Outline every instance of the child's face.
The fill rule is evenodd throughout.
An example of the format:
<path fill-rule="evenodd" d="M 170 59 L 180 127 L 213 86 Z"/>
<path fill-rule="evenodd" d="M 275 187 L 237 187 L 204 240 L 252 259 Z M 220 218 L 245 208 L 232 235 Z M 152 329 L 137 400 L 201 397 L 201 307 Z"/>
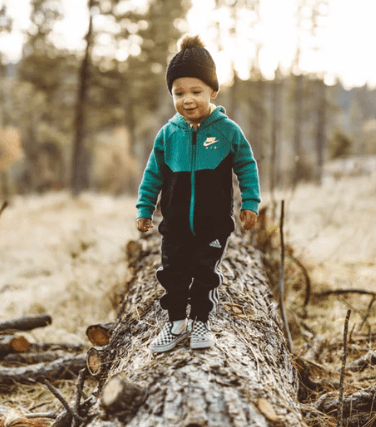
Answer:
<path fill-rule="evenodd" d="M 184 77 L 174 80 L 172 86 L 172 93 L 175 110 L 182 115 L 187 122 L 195 126 L 207 118 L 210 114 L 210 100 L 216 98 L 217 94 L 214 90 L 200 79 L 192 77 Z"/>

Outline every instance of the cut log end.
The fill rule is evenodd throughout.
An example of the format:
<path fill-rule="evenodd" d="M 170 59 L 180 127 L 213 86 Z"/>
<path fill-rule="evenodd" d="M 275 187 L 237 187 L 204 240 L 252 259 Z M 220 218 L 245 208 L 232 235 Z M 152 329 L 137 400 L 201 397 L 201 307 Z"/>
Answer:
<path fill-rule="evenodd" d="M 29 342 L 25 337 L 21 336 L 16 336 L 18 337 L 13 338 L 11 342 L 11 346 L 15 352 L 22 352 L 26 351 L 30 347 L 30 343 Z"/>
<path fill-rule="evenodd" d="M 95 346 L 104 346 L 108 344 L 115 328 L 118 323 L 114 322 L 112 323 L 98 324 L 89 326 L 86 331 L 86 334 L 91 343 Z"/>
<path fill-rule="evenodd" d="M 23 336 L 19 335 L 20 336 L 10 335 L 0 336 L 0 354 L 2 357 L 10 353 L 23 352 L 29 349 L 30 345 L 29 341 Z"/>
<path fill-rule="evenodd" d="M 86 361 L 87 367 L 90 374 L 95 377 L 99 376 L 103 371 L 104 363 L 104 355 L 103 351 L 100 350 L 95 348 L 91 348 L 88 352 L 87 354 Z"/>
<path fill-rule="evenodd" d="M 101 397 L 101 405 L 107 412 L 114 413 L 127 411 L 132 412 L 136 410 L 144 401 L 146 397 L 146 393 L 144 389 L 136 384 L 130 382 L 120 375 L 110 378 L 104 388 Z"/>
<path fill-rule="evenodd" d="M 92 344 L 98 346 L 102 346 L 107 345 L 109 341 L 111 336 L 109 332 L 98 326 L 94 326 L 87 330 L 87 335 L 89 339 Z"/>

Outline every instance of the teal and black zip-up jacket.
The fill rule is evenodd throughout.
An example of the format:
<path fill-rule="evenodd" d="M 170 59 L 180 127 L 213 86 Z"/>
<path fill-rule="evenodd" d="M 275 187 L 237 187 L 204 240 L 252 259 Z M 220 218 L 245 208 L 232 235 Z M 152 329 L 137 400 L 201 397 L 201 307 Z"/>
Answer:
<path fill-rule="evenodd" d="M 227 117 L 224 108 L 219 106 L 194 130 L 178 112 L 158 133 L 139 188 L 139 195 L 136 205 L 138 210 L 137 217 L 151 218 L 156 206 L 159 193 L 161 192 L 160 206 L 163 219 L 158 228 L 162 235 L 176 238 L 192 235 L 209 240 L 228 235 L 234 230 L 232 172 L 233 170 L 238 178 L 242 201 L 242 209 L 252 210 L 257 213 L 260 200 L 259 180 L 257 166 L 250 146 L 239 126 Z"/>

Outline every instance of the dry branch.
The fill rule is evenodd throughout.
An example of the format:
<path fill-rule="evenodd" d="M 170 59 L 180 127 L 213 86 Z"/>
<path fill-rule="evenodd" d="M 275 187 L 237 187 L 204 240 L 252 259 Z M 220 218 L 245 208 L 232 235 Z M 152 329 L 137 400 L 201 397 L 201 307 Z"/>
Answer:
<path fill-rule="evenodd" d="M 5 406 L 0 405 L 0 427 L 47 427 L 48 424 L 43 420 L 53 417 L 53 415 L 49 413 L 43 414 L 32 414 L 24 413 L 11 407 Z"/>
<path fill-rule="evenodd" d="M 369 295 L 376 296 L 376 292 L 369 291 L 360 289 L 337 289 L 333 290 L 330 290 L 322 292 L 316 293 L 315 292 L 315 296 L 319 297 L 323 297 L 331 295 L 352 294 L 350 293 Z"/>
<path fill-rule="evenodd" d="M 303 305 L 305 308 L 307 306 L 310 300 L 311 294 L 311 287 L 312 289 L 311 280 L 309 274 L 306 267 L 303 264 L 300 260 L 293 255 L 294 254 L 288 253 L 288 257 L 297 264 L 300 269 L 301 270 L 304 277 L 306 286 L 305 291 L 305 296 L 304 300 Z"/>
<path fill-rule="evenodd" d="M 77 353 L 82 352 L 85 348 L 85 346 L 81 344 L 65 343 L 31 343 L 29 349 L 30 352 L 35 352 L 56 351 L 60 351 L 58 350 L 64 351 L 70 353 Z"/>
<path fill-rule="evenodd" d="M 231 236 L 223 266 L 225 280 L 220 289 L 220 303 L 216 315 L 211 318 L 212 329 L 217 339 L 217 344 L 212 349 L 197 351 L 189 350 L 189 339 L 170 352 L 162 354 L 152 354 L 148 347 L 167 317 L 157 302 L 163 291 L 155 279 L 155 270 L 160 261 L 160 241 L 153 232 L 140 241 L 142 245 L 133 245 L 137 250 L 131 252 L 132 262 L 130 268 L 133 275 L 125 287 L 124 300 L 119 310 L 118 323 L 103 354 L 104 361 L 100 363 L 104 370 L 100 377 L 99 387 L 102 392 L 101 401 L 106 398 L 108 384 L 119 375 L 129 384 L 147 391 L 146 399 L 134 414 L 121 410 L 107 411 L 106 422 L 102 418 L 99 410 L 88 425 L 92 427 L 120 425 L 130 427 L 148 426 L 159 427 L 180 426 L 212 427 L 217 426 L 236 427 L 304 426 L 297 398 L 298 378 L 285 342 L 276 303 L 271 294 L 268 282 L 265 276 L 259 252 L 246 243 L 246 238 L 235 234 Z"/>
<path fill-rule="evenodd" d="M 41 314 L 41 315 L 9 320 L 0 322 L 0 331 L 29 331 L 41 327 L 45 327 L 51 324 L 52 322 L 51 316 L 47 314 Z"/>
<path fill-rule="evenodd" d="M 6 355 L 2 360 L 8 363 L 29 364 L 33 364 L 51 362 L 64 357 L 68 357 L 66 353 L 61 351 L 50 351 L 42 353 L 40 352 L 34 353 L 36 352 L 31 352 L 11 354 Z"/>
<path fill-rule="evenodd" d="M 351 312 L 351 310 L 348 310 L 347 313 L 345 320 L 343 340 L 344 341 L 343 350 L 343 354 L 341 370 L 340 385 L 338 404 L 339 410 L 338 422 L 337 426 L 342 427 L 343 423 L 343 402 L 344 382 L 345 372 L 347 353 L 347 343 L 348 325 Z"/>
<path fill-rule="evenodd" d="M 343 403 L 343 415 L 346 420 L 351 416 L 355 418 L 358 417 L 359 424 L 355 425 L 364 425 L 360 423 L 362 419 L 369 420 L 371 410 L 375 410 L 374 404 L 376 392 L 376 386 L 361 390 L 360 390 L 350 395 L 344 396 Z M 336 396 L 337 392 L 322 395 L 313 406 L 316 410 L 334 416 L 338 416 L 337 412 L 339 400 Z"/>
<path fill-rule="evenodd" d="M 14 381 L 19 382 L 29 382 L 30 380 L 39 381 L 46 379 L 52 380 L 72 377 L 72 375 L 77 375 L 80 369 L 85 368 L 86 353 L 70 357 L 62 358 L 50 363 L 41 363 L 25 367 L 13 368 L 4 367 L 0 366 L 0 383 L 10 383 Z"/>
<path fill-rule="evenodd" d="M 84 420 L 71 408 L 62 395 L 59 390 L 58 390 L 50 384 L 48 380 L 44 379 L 44 383 L 55 397 L 61 402 L 67 412 L 68 413 L 75 419 L 81 422 L 81 424 Z"/>
<path fill-rule="evenodd" d="M 285 331 L 287 337 L 288 347 L 290 352 L 293 353 L 293 346 L 292 339 L 288 323 L 284 306 L 284 271 L 285 255 L 284 234 L 283 230 L 284 222 L 284 199 L 281 203 L 280 228 L 281 253 L 280 272 L 279 282 L 280 300 L 280 307 L 282 319 L 284 325 Z"/>
<path fill-rule="evenodd" d="M 363 356 L 347 365 L 347 370 L 349 370 L 353 372 L 358 372 L 362 371 L 367 368 L 367 367 L 376 365 L 376 351 L 369 350 L 364 356 Z"/>

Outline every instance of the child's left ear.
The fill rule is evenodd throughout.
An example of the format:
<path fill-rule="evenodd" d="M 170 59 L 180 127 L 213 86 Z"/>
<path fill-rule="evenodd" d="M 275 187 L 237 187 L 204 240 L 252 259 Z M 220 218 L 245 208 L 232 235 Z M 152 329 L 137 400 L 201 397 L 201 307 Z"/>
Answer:
<path fill-rule="evenodd" d="M 211 95 L 211 99 L 215 99 L 217 97 L 218 93 L 218 91 L 213 91 Z"/>

